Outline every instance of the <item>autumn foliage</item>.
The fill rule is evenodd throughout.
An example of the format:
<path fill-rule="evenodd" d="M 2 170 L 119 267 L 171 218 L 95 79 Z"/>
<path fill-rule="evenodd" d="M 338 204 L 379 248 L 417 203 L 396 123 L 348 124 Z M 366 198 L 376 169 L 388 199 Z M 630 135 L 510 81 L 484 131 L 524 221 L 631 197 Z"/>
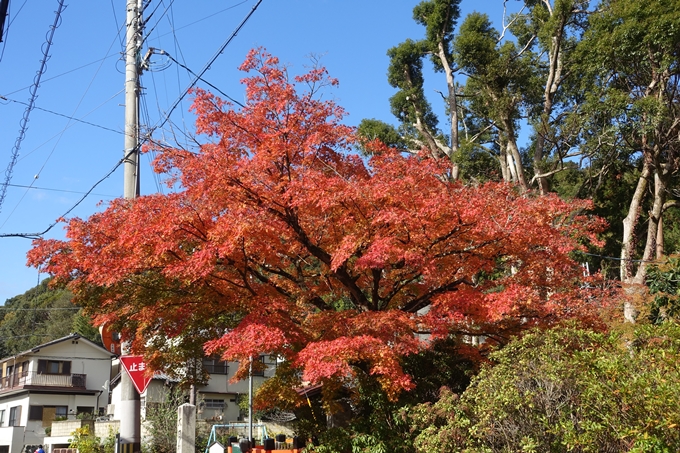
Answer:
<path fill-rule="evenodd" d="M 197 131 L 208 141 L 196 151 L 158 146 L 157 171 L 170 175 L 175 193 L 114 200 L 104 212 L 67 222 L 67 240 L 38 240 L 28 260 L 69 285 L 81 303 L 87 304 L 96 321 L 117 323 L 141 352 L 150 338 L 202 338 L 207 353 L 242 361 L 241 378 L 251 355 L 278 353 L 307 381 L 348 384 L 358 370 L 374 375 L 392 396 L 413 386 L 400 366 L 400 358 L 429 346 L 417 333 L 485 335 L 501 343 L 518 330 L 571 317 L 591 317 L 598 308 L 596 300 L 584 294 L 582 269 L 568 255 L 602 228 L 602 223 L 583 214 L 587 202 L 565 202 L 554 196 L 535 197 L 502 182 L 470 186 L 447 178 L 448 164 L 423 157 L 405 156 L 374 143 L 377 151 L 369 162 L 352 153 L 355 129 L 342 124 L 344 111 L 332 101 L 322 100 L 321 93 L 337 83 L 320 67 L 292 80 L 285 68 L 263 50 L 251 51 L 243 65 L 247 101 L 243 109 L 197 89 L 193 109 L 197 116 Z M 161 364 L 161 353 L 148 349 L 147 356 Z"/>

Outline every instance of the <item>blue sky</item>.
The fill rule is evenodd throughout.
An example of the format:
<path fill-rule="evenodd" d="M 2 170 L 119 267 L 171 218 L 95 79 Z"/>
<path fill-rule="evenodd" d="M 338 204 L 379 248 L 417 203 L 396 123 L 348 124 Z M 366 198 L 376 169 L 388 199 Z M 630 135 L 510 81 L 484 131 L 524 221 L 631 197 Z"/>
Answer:
<path fill-rule="evenodd" d="M 124 66 L 121 56 L 124 43 L 125 0 L 69 0 L 54 35 L 53 44 L 38 95 L 0 213 L 0 235 L 42 232 L 78 203 L 82 196 L 115 167 L 123 154 L 124 96 Z M 203 77 L 234 99 L 243 100 L 242 73 L 236 70 L 250 48 L 262 46 L 289 66 L 292 73 L 303 73 L 311 64 L 309 56 L 321 57 L 321 62 L 340 83 L 340 87 L 327 93 L 349 112 L 344 122 L 355 126 L 364 118 L 374 118 L 393 123 L 388 100 L 395 91 L 386 82 L 387 50 L 408 38 L 422 39 L 424 29 L 411 19 L 416 0 L 263 0 L 252 16 Z M 20 131 L 20 123 L 30 97 L 29 89 L 38 71 L 46 36 L 55 19 L 58 0 L 11 0 L 4 42 L 0 43 L 0 136 L 0 178 L 2 182 Z M 164 50 L 194 72 L 199 73 L 256 4 L 258 0 L 151 0 L 146 11 L 148 18 L 146 46 Z M 154 56 L 150 69 L 141 76 L 145 95 L 141 106 L 143 125 L 155 125 L 194 78 L 184 69 L 161 56 Z M 33 287 L 47 276 L 25 266 L 30 239 L 0 236 L 0 303 Z M 122 195 L 123 173 L 121 166 L 103 181 L 67 216 L 85 218 L 104 207 L 108 201 Z M 187 112 L 191 102 L 188 96 L 171 115 L 171 122 L 153 135 L 156 140 L 182 141 L 183 133 L 193 131 L 193 118 Z M 503 16 L 503 0 L 462 0 L 462 17 L 475 10 L 487 13 L 499 25 Z M 142 195 L 164 190 L 150 171 L 148 156 L 142 156 Z M 435 90 L 445 90 L 443 74 L 430 74 L 426 94 L 435 100 Z M 58 224 L 44 235 L 48 238 L 64 238 L 63 224 Z M 510 0 L 507 7 L 516 9 L 521 2 Z"/>

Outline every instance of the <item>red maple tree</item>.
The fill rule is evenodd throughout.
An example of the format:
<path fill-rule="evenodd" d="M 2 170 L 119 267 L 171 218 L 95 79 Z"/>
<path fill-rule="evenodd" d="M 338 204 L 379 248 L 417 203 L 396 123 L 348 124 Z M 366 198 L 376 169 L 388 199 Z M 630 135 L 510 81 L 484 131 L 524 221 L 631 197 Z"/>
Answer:
<path fill-rule="evenodd" d="M 319 95 L 336 83 L 321 67 L 292 79 L 276 58 L 259 49 L 251 52 L 242 66 L 248 102 L 239 109 L 205 91 L 196 90 L 193 109 L 197 116 L 197 132 L 212 139 L 196 151 L 158 146 L 157 171 L 169 174 L 178 191 L 168 195 L 153 194 L 133 200 L 119 199 L 87 220 L 69 219 L 66 240 L 37 240 L 28 261 L 66 283 L 99 323 L 112 321 L 158 367 L 163 360 L 162 350 L 147 347 L 156 338 L 200 338 L 207 353 L 242 362 L 238 378 L 247 371 L 248 358 L 263 353 L 278 354 L 308 382 L 348 383 L 359 364 L 379 381 L 391 396 L 414 385 L 400 366 L 400 358 L 429 346 L 417 333 L 482 335 L 501 342 L 519 329 L 591 313 L 597 304 L 582 295 L 582 271 L 569 255 L 584 237 L 592 241 L 602 222 L 582 214 L 588 202 L 565 202 L 554 196 L 535 197 L 504 183 L 468 185 L 447 178 L 448 165 L 423 157 L 405 156 L 374 143 L 375 157 L 367 161 L 352 153 L 355 130 L 341 123 L 345 111 Z"/>

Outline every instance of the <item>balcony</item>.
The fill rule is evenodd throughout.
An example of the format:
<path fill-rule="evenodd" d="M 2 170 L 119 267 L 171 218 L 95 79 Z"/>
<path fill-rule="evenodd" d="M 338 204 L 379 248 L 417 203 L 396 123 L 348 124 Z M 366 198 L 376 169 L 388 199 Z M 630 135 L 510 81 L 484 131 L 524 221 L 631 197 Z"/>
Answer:
<path fill-rule="evenodd" d="M 29 387 L 55 387 L 81 389 L 86 389 L 86 374 L 66 374 L 62 375 L 54 374 L 39 374 L 34 372 L 30 373 L 20 373 L 0 378 L 0 392 Z"/>

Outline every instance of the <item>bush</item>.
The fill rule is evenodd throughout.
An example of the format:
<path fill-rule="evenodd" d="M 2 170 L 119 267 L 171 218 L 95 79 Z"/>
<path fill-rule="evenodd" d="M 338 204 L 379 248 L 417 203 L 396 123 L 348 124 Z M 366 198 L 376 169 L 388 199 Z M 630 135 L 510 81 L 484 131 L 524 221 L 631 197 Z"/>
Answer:
<path fill-rule="evenodd" d="M 460 396 L 444 388 L 437 403 L 419 405 L 408 415 L 413 428 L 418 434 L 414 445 L 419 452 L 620 452 L 626 451 L 645 452 L 680 451 L 680 328 L 672 323 L 659 326 L 646 326 L 637 330 L 635 340 L 626 344 L 619 335 L 597 333 L 572 326 L 531 333 L 491 355 L 493 366 L 486 367 Z"/>

